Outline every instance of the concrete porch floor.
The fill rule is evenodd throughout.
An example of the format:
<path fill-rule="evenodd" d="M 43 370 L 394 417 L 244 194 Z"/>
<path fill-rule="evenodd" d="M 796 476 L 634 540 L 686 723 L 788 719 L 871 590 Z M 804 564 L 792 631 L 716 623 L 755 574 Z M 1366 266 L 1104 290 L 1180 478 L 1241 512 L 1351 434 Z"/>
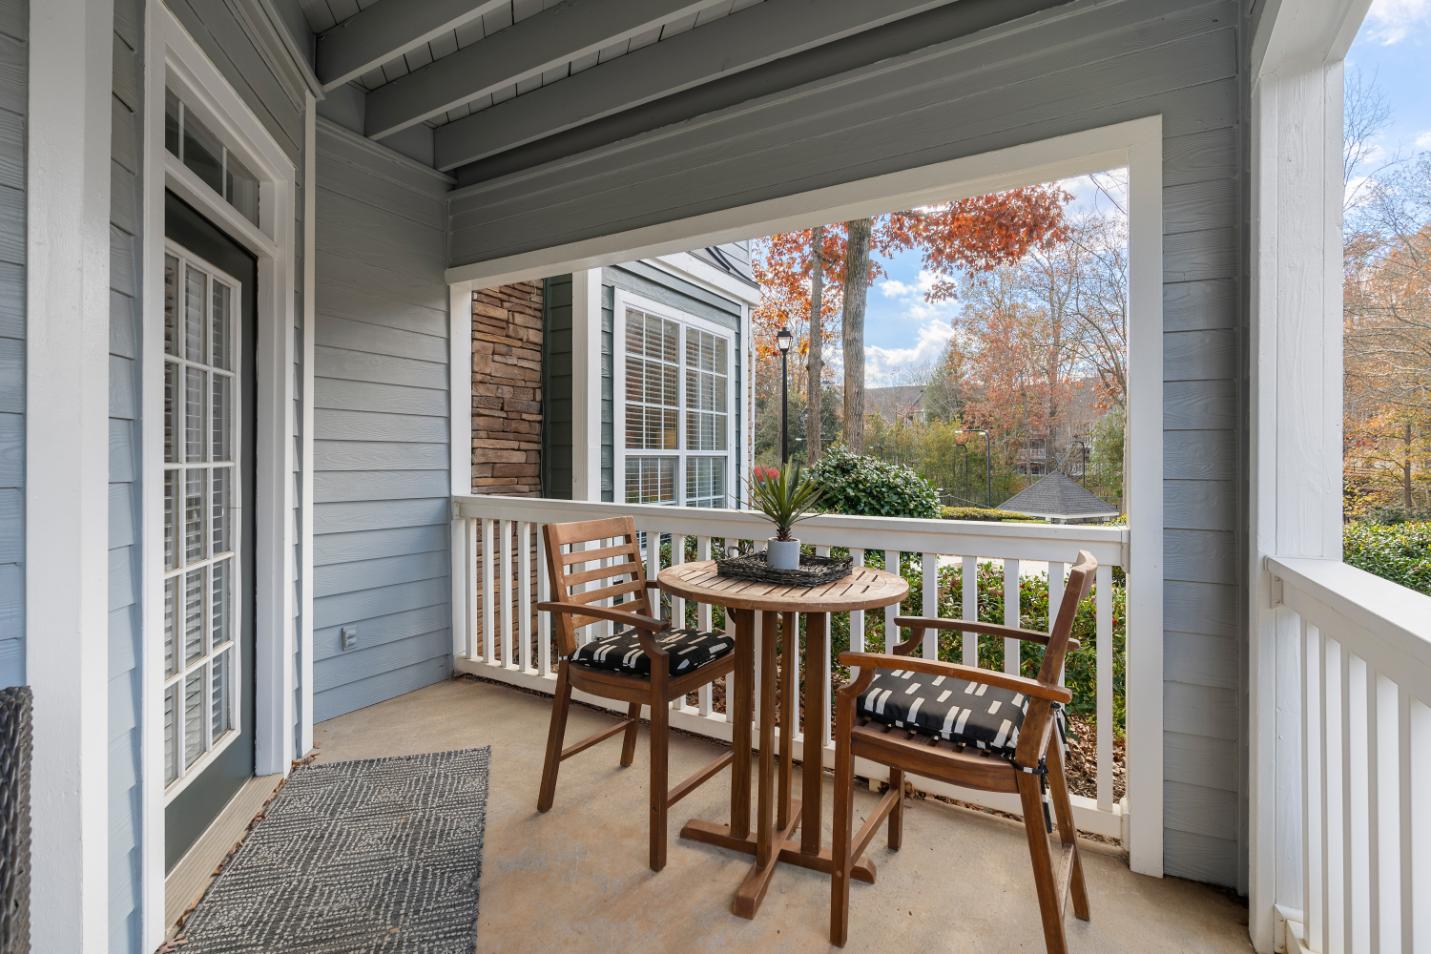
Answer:
<path fill-rule="evenodd" d="M 492 753 L 478 928 L 479 951 L 826 951 L 830 883 L 825 876 L 786 865 L 777 871 L 758 917 L 750 922 L 729 913 L 730 899 L 750 859 L 675 837 L 689 817 L 726 820 L 730 776 L 724 771 L 672 809 L 668 867 L 658 875 L 647 869 L 647 736 L 643 731 L 632 768 L 619 768 L 619 736 L 563 763 L 553 810 L 544 816 L 535 811 L 550 700 L 497 685 L 455 679 L 322 723 L 315 729 L 321 760 L 332 761 L 491 745 Z M 902 949 L 948 952 L 1038 952 L 1044 949 L 1022 827 L 1013 821 L 920 799 L 907 804 L 903 851 L 889 852 L 879 834 L 869 854 L 877 865 L 877 884 L 852 886 L 850 950 Z M 1085 841 L 1083 854 L 1093 920 L 1086 923 L 1067 917 L 1070 948 L 1076 952 L 1248 952 L 1245 907 L 1219 890 L 1176 879 L 1157 880 L 1132 874 L 1114 850 Z M 670 745 L 671 779 L 677 781 L 718 753 L 718 744 L 677 734 Z M 568 742 L 610 723 L 610 716 L 574 706 L 568 729 Z M 874 805 L 874 795 L 857 800 L 857 817 Z M 830 785 L 827 775 L 825 844 L 829 842 Z"/>

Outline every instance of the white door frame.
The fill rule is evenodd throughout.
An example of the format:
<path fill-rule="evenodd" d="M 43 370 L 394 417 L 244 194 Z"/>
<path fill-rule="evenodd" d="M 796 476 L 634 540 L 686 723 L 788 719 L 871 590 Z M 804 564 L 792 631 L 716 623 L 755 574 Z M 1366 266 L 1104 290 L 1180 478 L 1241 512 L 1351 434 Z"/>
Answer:
<path fill-rule="evenodd" d="M 258 269 L 256 382 L 257 401 L 255 513 L 256 527 L 255 771 L 260 775 L 287 773 L 295 749 L 294 654 L 294 597 L 295 329 L 297 168 L 161 0 L 148 0 L 146 14 L 143 254 L 142 298 L 144 307 L 142 410 L 143 541 L 141 778 L 142 804 L 141 848 L 142 945 L 151 950 L 163 940 L 165 907 L 162 660 L 163 644 L 163 488 L 159 478 L 163 456 L 163 306 L 164 192 L 173 190 L 256 256 Z M 184 100 L 260 180 L 260 223 L 254 226 L 164 149 L 165 87 L 179 89 Z M 303 711 L 298 735 L 305 739 L 311 734 L 311 711 Z"/>
<path fill-rule="evenodd" d="M 1125 166 L 1129 168 L 1130 311 L 1128 431 L 1131 452 L 1127 477 L 1128 508 L 1133 517 L 1129 559 L 1129 621 L 1127 724 L 1129 791 L 1127 827 L 1131 869 L 1138 873 L 1163 875 L 1163 347 L 1162 117 L 1153 116 L 729 209 L 448 269 L 446 281 L 486 287 L 571 272 L 573 284 L 573 394 L 589 393 L 587 379 L 599 365 L 599 328 L 581 327 L 581 314 L 600 298 L 599 271 L 604 265 L 676 254 L 695 247 L 719 244 L 935 202 L 974 196 Z M 577 412 L 572 426 L 575 446 L 592 446 L 596 402 L 588 401 L 586 415 Z M 574 473 L 574 498 L 595 500 L 599 475 Z"/>

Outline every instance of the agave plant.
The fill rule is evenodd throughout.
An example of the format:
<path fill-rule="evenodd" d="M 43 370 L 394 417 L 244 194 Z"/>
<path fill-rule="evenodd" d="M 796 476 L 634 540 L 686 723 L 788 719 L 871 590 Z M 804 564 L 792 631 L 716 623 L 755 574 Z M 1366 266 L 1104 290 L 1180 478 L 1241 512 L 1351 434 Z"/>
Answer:
<path fill-rule="evenodd" d="M 795 523 L 820 513 L 822 488 L 802 472 L 799 462 L 790 461 L 777 470 L 773 468 L 758 471 L 750 487 L 753 506 L 772 521 L 776 530 L 775 539 L 782 541 L 792 540 L 791 530 Z"/>

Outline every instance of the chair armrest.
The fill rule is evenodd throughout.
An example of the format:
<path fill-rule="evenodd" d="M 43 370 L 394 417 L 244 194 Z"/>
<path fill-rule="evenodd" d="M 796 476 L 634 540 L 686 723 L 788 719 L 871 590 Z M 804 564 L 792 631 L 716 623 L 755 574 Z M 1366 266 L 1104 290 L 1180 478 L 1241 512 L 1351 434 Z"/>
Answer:
<path fill-rule="evenodd" d="M 669 622 L 628 611 L 623 611 L 615 608 L 550 601 L 545 601 L 537 603 L 537 609 L 541 611 L 579 615 L 630 625 L 643 632 L 660 633 L 669 630 L 670 626 Z"/>
<path fill-rule="evenodd" d="M 1048 645 L 1050 639 L 1048 634 L 1035 631 L 982 622 L 941 618 L 915 617 L 896 617 L 895 622 L 896 627 L 912 628 L 918 631 L 925 629 L 934 629 L 960 631 L 1016 639 Z M 1067 644 L 1070 651 L 1078 649 L 1080 645 L 1078 640 L 1070 636 Z"/>
<path fill-rule="evenodd" d="M 873 653 L 846 652 L 840 654 L 839 663 L 851 668 L 858 667 L 862 672 L 883 669 L 909 670 L 936 676 L 948 676 L 999 687 L 1051 702 L 1066 704 L 1072 700 L 1071 691 L 1062 687 L 1050 686 L 1026 677 L 920 657 Z"/>

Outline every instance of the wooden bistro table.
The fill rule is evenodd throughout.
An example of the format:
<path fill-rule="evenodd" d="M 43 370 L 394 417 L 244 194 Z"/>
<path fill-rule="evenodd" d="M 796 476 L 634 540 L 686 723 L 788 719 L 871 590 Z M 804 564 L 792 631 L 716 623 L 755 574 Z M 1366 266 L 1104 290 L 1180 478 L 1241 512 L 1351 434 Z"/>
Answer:
<path fill-rule="evenodd" d="M 821 802 L 823 765 L 822 714 L 827 707 L 828 680 L 807 677 L 801 705 L 809 720 L 803 759 L 802 802 L 792 800 L 794 724 L 785 725 L 781 733 L 777 789 L 774 741 L 776 718 L 777 620 L 783 633 L 785 674 L 780 711 L 787 718 L 794 710 L 795 685 L 800 681 L 797 656 L 789 647 L 798 648 L 798 615 L 806 615 L 806 673 L 823 673 L 830 613 L 881 608 L 902 601 L 909 585 L 898 575 L 870 567 L 856 567 L 848 577 L 810 588 L 718 576 L 714 560 L 667 567 L 657 578 L 662 589 L 672 596 L 723 607 L 735 624 L 736 680 L 729 716 L 734 719 L 731 818 L 728 825 L 693 819 L 681 830 L 681 837 L 755 855 L 754 865 L 737 890 L 731 907 L 735 914 L 753 919 L 761 904 L 778 861 L 833 874 L 832 852 L 821 847 Z M 756 610 L 762 612 L 760 683 L 758 795 L 755 830 L 751 832 L 750 791 Z M 861 858 L 856 863 L 852 877 L 865 882 L 874 882 L 874 864 Z M 800 829 L 799 842 L 792 839 L 796 828 Z"/>

